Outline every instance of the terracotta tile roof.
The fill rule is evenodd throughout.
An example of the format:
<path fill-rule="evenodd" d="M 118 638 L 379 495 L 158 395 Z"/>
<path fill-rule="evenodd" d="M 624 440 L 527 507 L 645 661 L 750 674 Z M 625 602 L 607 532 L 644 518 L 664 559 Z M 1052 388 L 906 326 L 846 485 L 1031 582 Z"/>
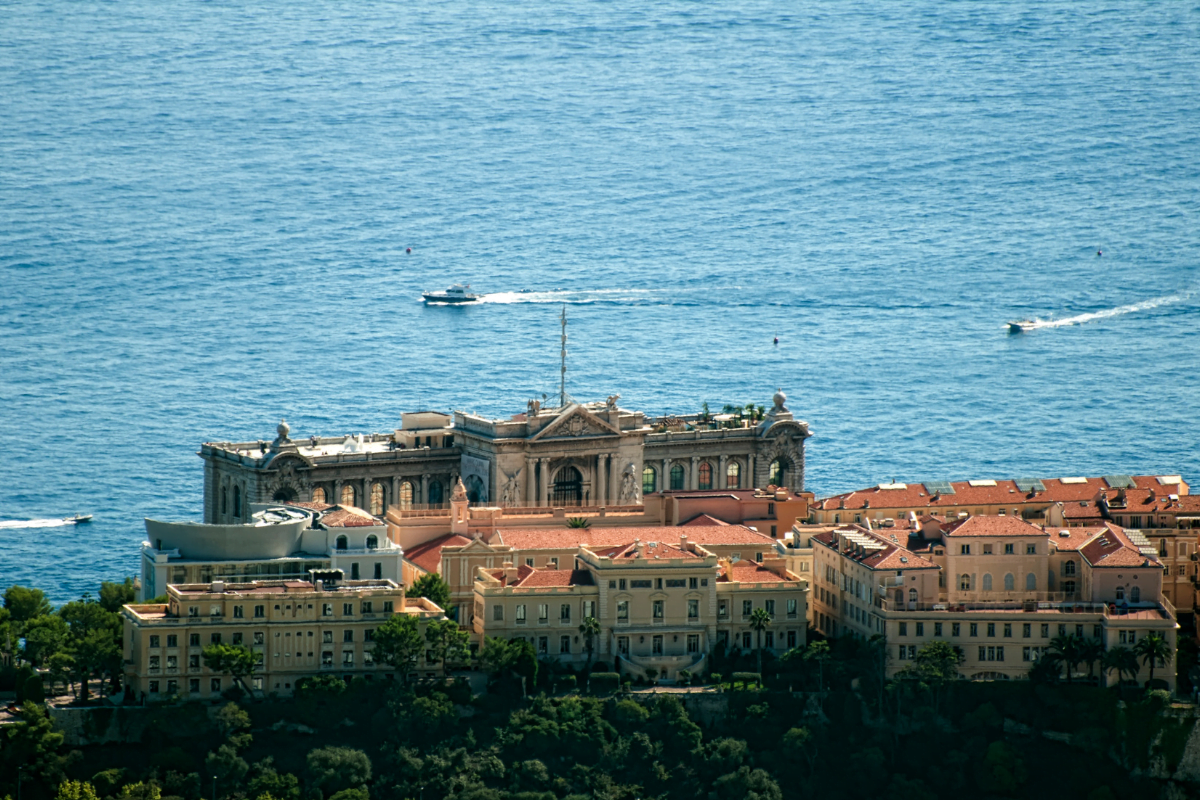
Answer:
<path fill-rule="evenodd" d="M 566 586 L 590 586 L 594 585 L 591 573 L 586 570 L 569 570 L 531 569 L 529 573 L 513 585 L 520 588 Z"/>
<path fill-rule="evenodd" d="M 1102 515 L 1099 507 L 1094 503 L 1085 500 L 1085 501 L 1072 502 L 1064 503 L 1062 512 L 1065 519 L 1076 521 L 1081 521 L 1094 520 L 1099 523 L 1102 519 Z"/>
<path fill-rule="evenodd" d="M 1009 516 L 972 516 L 951 523 L 945 527 L 945 535 L 953 537 L 986 536 L 993 537 L 1030 536 L 1047 537 L 1047 533 L 1042 527 L 1034 525 L 1017 517 Z"/>
<path fill-rule="evenodd" d="M 1161 568 L 1161 564 L 1155 556 L 1143 554 L 1128 538 L 1122 528 L 1111 523 L 1106 523 L 1106 530 L 1092 539 L 1079 550 L 1093 568 L 1137 567 L 1142 566 Z"/>
<path fill-rule="evenodd" d="M 367 512 L 356 507 L 338 505 L 335 510 L 326 512 L 320 519 L 320 523 L 327 527 L 347 528 L 354 527 L 371 527 L 380 526 L 384 524 Z"/>
<path fill-rule="evenodd" d="M 472 539 L 459 534 L 448 534 L 412 548 L 405 552 L 405 559 L 412 563 L 427 573 L 440 572 L 441 554 L 442 549 L 447 546 L 461 546 L 469 543 Z"/>
<path fill-rule="evenodd" d="M 678 543 L 681 534 L 685 534 L 689 541 L 702 545 L 723 545 L 758 544 L 772 548 L 776 542 L 770 537 L 751 530 L 745 526 L 725 524 L 718 526 L 690 526 L 685 531 L 677 527 L 627 527 L 576 529 L 516 528 L 498 530 L 491 542 L 507 544 L 519 551 L 538 550 L 564 550 L 573 549 L 585 544 L 594 550 L 625 545 L 637 540 L 645 542 L 654 541 Z"/>
<path fill-rule="evenodd" d="M 332 505 L 321 502 L 298 501 L 294 502 L 289 502 L 282 504 L 291 507 L 298 507 L 318 511 L 322 511 L 333 507 Z"/>
<path fill-rule="evenodd" d="M 733 564 L 727 569 L 722 565 L 717 578 L 717 582 L 746 583 L 764 583 L 785 582 L 789 579 L 785 578 L 755 562 L 740 561 Z M 800 580 L 800 578 L 793 575 L 790 580 Z"/>
<path fill-rule="evenodd" d="M 643 559 L 700 559 L 701 557 L 695 553 L 677 546 L 661 542 L 632 542 L 627 544 L 595 551 L 598 556 L 624 560 Z"/>
<path fill-rule="evenodd" d="M 844 500 L 846 510 L 860 511 L 866 508 L 883 510 L 896 509 L 937 508 L 978 505 L 1039 504 L 1095 499 L 1101 491 L 1111 488 L 1103 477 L 1093 477 L 1077 482 L 1070 479 L 1054 478 L 1040 479 L 1046 491 L 1028 492 L 1022 491 L 1013 480 L 951 481 L 955 493 L 940 495 L 928 492 L 924 483 L 886 484 L 837 495 L 817 501 L 816 507 L 822 510 L 838 510 Z M 1173 487 L 1160 485 L 1154 476 L 1136 476 L 1132 479 L 1139 485 L 1149 489 L 1152 483 L 1162 494 Z M 884 488 L 894 486 L 904 488 Z"/>
<path fill-rule="evenodd" d="M 1059 528 L 1048 527 L 1047 531 L 1052 545 L 1059 551 L 1077 551 L 1093 538 L 1099 534 L 1108 530 L 1104 524 L 1094 526 Z"/>
<path fill-rule="evenodd" d="M 709 514 L 705 513 L 697 516 L 681 524 L 680 527 L 709 526 L 728 526 L 728 523 Z"/>
<path fill-rule="evenodd" d="M 908 532 L 903 530 L 896 534 L 897 541 L 891 541 L 891 533 L 871 531 L 861 526 L 846 526 L 835 531 L 819 534 L 812 537 L 812 541 L 817 541 L 829 548 L 836 549 L 837 535 L 838 531 L 850 530 L 872 538 L 884 545 L 883 549 L 866 552 L 861 556 L 851 552 L 843 553 L 843 556 L 872 569 L 916 569 L 939 568 L 935 563 L 921 556 L 899 543 L 900 536 Z"/>

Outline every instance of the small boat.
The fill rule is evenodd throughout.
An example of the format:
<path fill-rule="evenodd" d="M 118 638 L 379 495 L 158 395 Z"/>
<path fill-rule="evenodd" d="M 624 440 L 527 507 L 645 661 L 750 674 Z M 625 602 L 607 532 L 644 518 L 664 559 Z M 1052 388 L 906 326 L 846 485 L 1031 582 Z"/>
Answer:
<path fill-rule="evenodd" d="M 470 289 L 470 284 L 453 284 L 444 291 L 440 292 L 434 291 L 423 292 L 422 297 L 426 303 L 460 304 L 474 302 L 480 299 L 481 295 L 470 293 L 466 290 Z"/>
<path fill-rule="evenodd" d="M 1008 324 L 1008 332 L 1011 334 L 1027 332 L 1037 326 L 1033 320 L 1022 320 L 1020 321 L 1010 321 Z"/>
<path fill-rule="evenodd" d="M 82 515 L 77 514 L 72 517 L 64 518 L 64 522 L 72 522 L 76 524 L 89 523 L 94 519 L 92 514 Z"/>

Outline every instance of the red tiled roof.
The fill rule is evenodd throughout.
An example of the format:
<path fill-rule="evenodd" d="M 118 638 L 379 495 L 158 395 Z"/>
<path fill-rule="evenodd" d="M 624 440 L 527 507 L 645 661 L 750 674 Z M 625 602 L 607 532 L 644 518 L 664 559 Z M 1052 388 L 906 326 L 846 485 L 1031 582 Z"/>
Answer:
<path fill-rule="evenodd" d="M 521 588 L 532 587 L 573 586 L 594 586 L 591 573 L 586 570 L 569 570 L 531 569 L 527 575 L 514 585 Z"/>
<path fill-rule="evenodd" d="M 1123 529 L 1111 523 L 1106 523 L 1106 530 L 1088 542 L 1080 551 L 1083 556 L 1093 568 L 1137 567 L 1142 566 L 1161 568 L 1161 564 L 1155 556 L 1142 554 L 1126 536 Z"/>
<path fill-rule="evenodd" d="M 321 502 L 299 501 L 285 503 L 282 505 L 304 508 L 311 510 L 320 511 L 334 507 L 329 504 Z"/>
<path fill-rule="evenodd" d="M 787 582 L 787 579 L 755 562 L 738 561 L 726 569 L 722 567 L 717 578 L 718 582 L 751 583 Z M 800 579 L 793 576 L 794 581 Z"/>
<path fill-rule="evenodd" d="M 683 532 L 677 527 L 625 527 L 580 529 L 566 528 L 551 529 L 541 528 L 525 528 L 499 529 L 492 543 L 508 544 L 518 551 L 537 550 L 558 550 L 573 549 L 585 544 L 594 550 L 625 545 L 636 540 L 678 543 L 681 534 L 685 534 L 689 541 L 702 545 L 724 545 L 757 544 L 774 547 L 775 539 L 751 530 L 745 526 L 725 524 L 718 526 L 690 526 Z"/>
<path fill-rule="evenodd" d="M 711 526 L 728 526 L 728 523 L 709 514 L 705 513 L 697 516 L 683 523 L 678 527 Z"/>
<path fill-rule="evenodd" d="M 459 534 L 448 534 L 412 548 L 405 552 L 406 559 L 427 573 L 440 572 L 441 554 L 442 549 L 447 546 L 461 546 L 469 543 L 472 539 Z"/>
<path fill-rule="evenodd" d="M 695 553 L 677 546 L 661 542 L 633 542 L 625 545 L 595 551 L 598 556 L 616 559 L 697 559 L 702 558 Z"/>
<path fill-rule="evenodd" d="M 1079 501 L 1077 502 L 1069 502 L 1063 504 L 1063 518 L 1071 520 L 1094 520 L 1098 521 L 1102 520 L 1102 515 L 1098 506 L 1090 501 Z"/>
<path fill-rule="evenodd" d="M 844 526 L 837 530 L 845 530 L 849 529 L 872 538 L 884 545 L 882 550 L 868 551 L 862 556 L 847 552 L 844 556 L 872 569 L 915 569 L 938 568 L 936 564 L 901 545 L 896 541 L 891 540 L 891 534 L 868 530 L 864 526 Z M 831 531 L 813 536 L 811 540 L 820 542 L 825 546 L 836 549 L 837 531 Z M 898 539 L 900 534 L 908 531 L 902 530 L 896 534 Z"/>
<path fill-rule="evenodd" d="M 973 516 L 951 523 L 945 527 L 945 535 L 955 537 L 978 536 L 994 536 L 998 537 L 1019 536 L 1032 536 L 1047 537 L 1047 532 L 1042 528 L 1013 516 Z"/>
<path fill-rule="evenodd" d="M 356 507 L 338 505 L 335 510 L 327 512 L 320 518 L 320 523 L 327 527 L 347 528 L 352 527 L 368 527 L 383 526 L 381 522 L 367 512 Z"/>
<path fill-rule="evenodd" d="M 846 510 L 860 510 L 866 508 L 885 510 L 890 509 L 941 508 L 972 505 L 1039 504 L 1095 499 L 1101 491 L 1111 488 L 1103 478 L 1095 477 L 1065 484 L 1061 478 L 1040 479 L 1046 491 L 1026 493 L 1019 488 L 1013 480 L 973 481 L 995 485 L 973 485 L 968 481 L 952 481 L 954 494 L 931 495 L 922 483 L 910 483 L 899 489 L 872 487 L 829 497 L 817 502 L 816 507 L 822 510 L 838 510 L 844 500 Z M 1154 476 L 1136 476 L 1132 479 L 1139 485 L 1149 489 L 1152 483 L 1162 493 L 1180 487 L 1162 486 Z"/>
<path fill-rule="evenodd" d="M 1102 524 L 1094 526 L 1063 528 L 1048 528 L 1047 532 L 1054 547 L 1060 551 L 1077 551 L 1089 541 L 1100 533 L 1108 530 L 1106 526 Z"/>

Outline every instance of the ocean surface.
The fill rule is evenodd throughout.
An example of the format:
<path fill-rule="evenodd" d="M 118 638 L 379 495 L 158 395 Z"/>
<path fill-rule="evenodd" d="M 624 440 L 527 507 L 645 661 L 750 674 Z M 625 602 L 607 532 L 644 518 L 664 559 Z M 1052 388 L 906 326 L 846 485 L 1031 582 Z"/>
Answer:
<path fill-rule="evenodd" d="M 60 603 L 137 570 L 144 517 L 199 519 L 202 487 L 201 441 L 270 438 L 281 416 L 300 437 L 398 428 L 400 411 L 427 408 L 509 415 L 558 386 L 558 313 L 569 316 L 568 392 L 585 401 L 620 392 L 623 405 L 656 413 L 761 402 L 782 386 L 791 410 L 811 423 L 807 487 L 822 494 L 893 480 L 1170 472 L 1200 482 L 1200 7 L 1194 2 L 949 3 L 609 2 L 229 2 L 225 0 L 0 1 L 0 585 L 36 583 Z M 423 307 L 418 292 L 461 280 L 488 297 L 475 308 Z M 1025 335 L 1007 335 L 1005 321 L 1028 317 L 1049 323 Z M 93 512 L 91 526 L 54 526 L 54 518 Z"/>

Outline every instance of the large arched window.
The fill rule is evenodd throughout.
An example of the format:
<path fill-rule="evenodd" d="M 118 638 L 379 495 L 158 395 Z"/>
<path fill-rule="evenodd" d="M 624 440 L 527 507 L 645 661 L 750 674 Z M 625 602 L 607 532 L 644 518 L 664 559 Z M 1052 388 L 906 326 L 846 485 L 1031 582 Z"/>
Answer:
<path fill-rule="evenodd" d="M 378 548 L 378 539 L 376 535 L 372 534 L 366 538 L 366 549 L 373 550 Z"/>
<path fill-rule="evenodd" d="M 241 510 L 241 494 L 240 487 L 235 485 L 233 492 L 233 515 L 240 518 L 242 513 Z"/>
<path fill-rule="evenodd" d="M 770 465 L 768 482 L 772 485 L 779 486 L 783 485 L 785 469 L 784 465 L 781 459 L 774 459 Z"/>
<path fill-rule="evenodd" d="M 582 477 L 578 469 L 573 466 L 564 466 L 556 474 L 553 486 L 552 501 L 553 506 L 578 506 L 582 504 Z"/>
<path fill-rule="evenodd" d="M 1140 603 L 1140 587 L 1135 586 L 1130 589 L 1130 603 Z"/>
<path fill-rule="evenodd" d="M 345 535 L 341 535 L 336 538 L 335 546 L 337 550 L 346 550 L 348 547 L 348 540 Z"/>
<path fill-rule="evenodd" d="M 355 488 L 349 484 L 342 487 L 339 503 L 344 506 L 355 506 Z"/>
<path fill-rule="evenodd" d="M 1063 575 L 1067 576 L 1076 575 L 1076 564 L 1073 560 L 1069 560 L 1063 563 Z"/>
<path fill-rule="evenodd" d="M 384 513 L 384 486 L 380 483 L 376 482 L 371 485 L 370 496 L 370 513 L 374 515 L 380 515 Z"/>
<path fill-rule="evenodd" d="M 1011 573 L 1007 573 L 1004 577 L 1004 585 L 1005 591 L 1013 591 L 1015 588 L 1015 576 Z"/>
<path fill-rule="evenodd" d="M 407 510 L 412 508 L 413 498 L 414 493 L 413 488 L 413 484 L 409 481 L 403 481 L 400 486 L 399 497 L 399 504 L 402 509 Z"/>
<path fill-rule="evenodd" d="M 698 481 L 700 490 L 711 490 L 713 487 L 713 472 L 712 465 L 708 462 L 701 462 L 698 468 Z"/>
<path fill-rule="evenodd" d="M 1026 591 L 1037 591 L 1037 579 L 1035 573 L 1028 573 L 1026 579 Z"/>
<path fill-rule="evenodd" d="M 991 591 L 993 588 L 993 581 L 991 573 L 984 573 L 982 581 L 982 591 Z"/>
<path fill-rule="evenodd" d="M 315 487 L 312 491 L 311 501 L 315 503 L 326 503 L 326 494 L 324 488 L 320 487 Z"/>
<path fill-rule="evenodd" d="M 971 588 L 971 578 L 969 574 L 962 574 L 960 577 L 959 587 L 961 591 L 969 591 Z"/>
<path fill-rule="evenodd" d="M 684 483 L 685 475 L 683 465 L 676 464 L 670 468 L 670 488 L 674 491 L 683 490 L 685 487 Z"/>
<path fill-rule="evenodd" d="M 734 489 L 740 488 L 740 465 L 736 462 L 732 462 L 728 464 L 726 472 L 727 482 L 727 488 Z"/>
<path fill-rule="evenodd" d="M 644 495 L 656 492 L 656 472 L 654 468 L 650 466 L 646 466 L 643 470 L 642 475 L 642 491 Z"/>
<path fill-rule="evenodd" d="M 439 505 L 443 502 L 443 488 L 441 482 L 437 480 L 431 480 L 428 487 L 428 499 L 427 501 L 430 506 Z"/>

